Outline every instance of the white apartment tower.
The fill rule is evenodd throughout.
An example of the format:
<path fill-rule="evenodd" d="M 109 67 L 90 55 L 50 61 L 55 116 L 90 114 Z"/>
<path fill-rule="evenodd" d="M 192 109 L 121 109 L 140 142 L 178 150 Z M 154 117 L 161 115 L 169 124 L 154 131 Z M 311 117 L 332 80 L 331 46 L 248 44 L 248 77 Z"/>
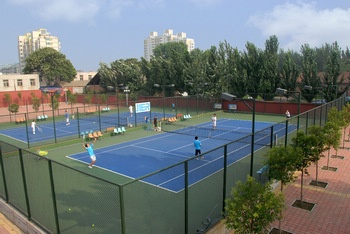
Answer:
<path fill-rule="evenodd" d="M 47 29 L 40 28 L 39 30 L 33 31 L 22 36 L 18 36 L 18 54 L 19 58 L 20 70 L 21 71 L 24 69 L 25 65 L 25 60 L 29 55 L 30 54 L 35 51 L 42 48 L 50 47 L 58 51 L 60 51 L 60 43 L 58 37 L 54 36 L 51 36 Z"/>
<path fill-rule="evenodd" d="M 174 36 L 173 31 L 172 29 L 168 29 L 166 30 L 165 30 L 164 34 L 159 36 L 157 32 L 150 32 L 150 35 L 144 41 L 144 58 L 148 61 L 150 61 L 152 54 L 153 56 L 153 51 L 156 46 L 160 44 L 171 42 L 182 42 L 186 44 L 189 52 L 193 50 L 195 48 L 195 44 L 194 39 L 186 38 L 186 33 L 182 32 L 175 35 Z"/>

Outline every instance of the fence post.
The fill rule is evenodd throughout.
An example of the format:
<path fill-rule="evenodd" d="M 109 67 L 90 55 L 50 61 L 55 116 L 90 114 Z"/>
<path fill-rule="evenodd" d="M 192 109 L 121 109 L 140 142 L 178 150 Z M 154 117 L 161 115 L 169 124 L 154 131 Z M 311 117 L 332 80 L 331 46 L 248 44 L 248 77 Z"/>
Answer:
<path fill-rule="evenodd" d="M 26 183 L 26 179 L 24 167 L 23 157 L 22 153 L 22 149 L 18 148 L 20 161 L 21 168 L 22 180 L 23 185 L 24 189 L 26 205 L 27 209 L 28 217 L 29 220 L 31 220 L 31 212 L 29 200 L 27 184 Z"/>
<path fill-rule="evenodd" d="M 53 205 L 55 220 L 56 227 L 57 233 L 60 233 L 59 221 L 57 208 L 56 197 L 54 183 L 54 178 L 52 170 L 52 161 L 50 160 L 48 160 L 49 171 L 50 177 L 50 181 L 52 196 Z"/>
<path fill-rule="evenodd" d="M 126 234 L 125 214 L 124 203 L 124 194 L 123 192 L 124 186 L 120 186 L 119 189 L 120 205 L 120 211 L 121 221 L 121 225 L 122 233 L 125 234 Z"/>
<path fill-rule="evenodd" d="M 227 178 L 227 145 L 225 145 L 224 148 L 224 165 L 222 166 L 224 166 L 223 170 L 224 168 L 223 175 L 223 199 L 222 210 L 222 214 L 226 213 L 225 212 L 225 204 L 226 194 L 226 190 L 227 182 L 226 184 Z"/>
<path fill-rule="evenodd" d="M 188 214 L 189 210 L 188 199 L 189 192 L 188 191 L 188 161 L 185 161 L 184 166 L 184 174 L 185 192 L 185 203 L 184 201 L 185 207 L 184 207 L 185 212 L 184 216 L 185 220 L 184 219 L 185 225 L 184 229 L 185 227 L 184 233 L 187 234 L 188 234 L 188 221 L 189 217 Z"/>
<path fill-rule="evenodd" d="M 5 172 L 3 160 L 2 150 L 2 146 L 1 148 L 0 146 L 0 163 L 1 169 L 4 189 L 6 202 L 8 203 L 9 202 L 8 193 L 7 184 Z M 1 146 L 1 142 L 0 145 Z"/>
<path fill-rule="evenodd" d="M 27 143 L 29 149 L 30 147 L 29 135 L 28 130 L 28 117 L 26 113 L 25 114 L 25 119 L 26 131 Z"/>

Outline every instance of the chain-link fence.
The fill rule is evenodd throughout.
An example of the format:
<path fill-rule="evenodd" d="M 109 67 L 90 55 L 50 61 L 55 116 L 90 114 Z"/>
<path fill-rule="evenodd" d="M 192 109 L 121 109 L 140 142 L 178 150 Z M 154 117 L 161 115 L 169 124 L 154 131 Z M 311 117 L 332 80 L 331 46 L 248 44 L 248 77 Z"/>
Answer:
<path fill-rule="evenodd" d="M 207 152 L 202 156 L 214 158 L 200 170 L 191 171 L 195 159 L 193 158 L 124 184 L 119 184 L 96 177 L 50 159 L 40 157 L 35 154 L 11 144 L 0 141 L 0 195 L 10 204 L 47 232 L 52 233 L 202 233 L 223 217 L 225 201 L 237 181 L 245 181 L 248 174 L 263 182 L 267 180 L 266 175 L 257 173 L 264 165 L 264 155 L 276 142 L 274 129 L 279 125 L 286 125 L 286 130 L 278 133 L 278 144 L 289 144 L 296 131 L 287 130 L 292 126 L 296 129 L 306 130 L 310 125 L 323 125 L 327 117 L 327 110 L 334 106 L 340 110 L 344 105 L 344 98 L 337 100 L 316 108 L 270 127 L 263 131 L 271 132 L 270 141 L 263 147 L 253 141 L 254 137 L 250 135 Z M 147 181 L 156 180 L 162 175 L 176 180 L 177 192 L 150 185 Z M 242 144 L 246 145 L 250 141 L 252 145 L 252 153 L 237 150 Z M 197 175 L 205 171 L 209 175 L 192 185 Z M 161 109 L 163 100 L 158 100 L 151 104 L 156 107 L 158 101 Z M 191 114 L 195 114 L 197 110 L 193 108 Z M 189 103 L 191 99 L 183 99 Z M 176 179 L 173 175 L 181 175 Z"/>

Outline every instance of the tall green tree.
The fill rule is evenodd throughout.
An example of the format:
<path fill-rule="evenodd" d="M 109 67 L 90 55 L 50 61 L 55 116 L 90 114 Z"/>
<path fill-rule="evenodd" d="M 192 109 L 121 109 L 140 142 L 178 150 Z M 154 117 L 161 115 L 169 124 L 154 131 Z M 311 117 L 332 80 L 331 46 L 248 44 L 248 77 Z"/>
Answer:
<path fill-rule="evenodd" d="M 244 65 L 245 63 L 244 69 L 246 70 L 247 78 L 247 91 L 252 97 L 257 98 L 258 95 L 266 90 L 266 85 L 263 81 L 263 57 L 262 55 L 263 53 L 261 49 L 259 49 L 252 43 L 247 42 L 246 45 L 246 50 L 243 55 L 244 59 Z"/>
<path fill-rule="evenodd" d="M 218 51 L 216 47 L 214 46 L 213 46 L 205 52 L 205 56 L 207 57 L 207 63 L 205 69 L 205 76 L 203 80 L 205 82 L 207 82 L 207 95 L 209 99 L 213 101 L 218 99 L 221 95 L 223 90 L 220 81 L 222 77 L 222 73 L 218 70 L 223 66 L 219 66 L 220 62 L 220 59 L 218 55 Z"/>
<path fill-rule="evenodd" d="M 295 60 L 295 52 L 294 52 L 290 50 L 289 51 L 280 53 L 280 60 L 282 65 L 280 70 L 281 80 L 280 79 L 281 88 L 283 88 L 287 90 L 294 91 L 296 90 L 298 82 L 298 78 L 300 77 L 300 67 Z"/>
<path fill-rule="evenodd" d="M 315 49 L 309 48 L 311 47 L 308 44 L 302 45 L 301 50 L 303 59 L 302 68 L 302 79 L 300 82 L 301 93 L 304 98 L 309 102 L 311 102 L 317 94 L 318 92 L 316 87 L 320 87 L 321 83 L 318 74 L 316 59 L 316 54 Z M 312 90 L 308 89 L 308 90 L 302 88 L 306 86 L 310 86 L 314 88 Z"/>
<path fill-rule="evenodd" d="M 341 74 L 340 69 L 340 64 L 341 54 L 340 56 L 341 51 L 337 43 L 332 44 L 334 45 L 330 45 L 326 44 L 329 49 L 327 54 L 328 56 L 324 56 L 325 61 L 326 59 L 325 71 L 324 71 L 322 79 L 323 79 L 322 83 L 323 87 L 322 92 L 323 90 L 323 95 L 327 102 L 328 102 L 337 98 L 338 97 L 339 89 L 338 84 L 343 83 L 344 78 L 342 76 L 339 81 L 338 78 Z"/>
<path fill-rule="evenodd" d="M 170 83 L 175 85 L 175 89 L 182 93 L 184 91 L 184 87 L 186 75 L 187 68 L 189 65 L 190 55 L 187 49 L 187 45 L 182 42 L 171 42 L 169 43 L 161 44 L 154 49 L 154 57 L 157 61 L 161 63 L 163 68 L 167 70 L 162 73 L 163 78 L 161 78 L 164 82 L 157 84 L 165 85 Z M 174 90 L 168 89 L 165 93 L 171 94 Z"/>
<path fill-rule="evenodd" d="M 32 53 L 28 56 L 26 60 L 26 64 L 23 72 L 27 74 L 37 72 L 39 75 L 40 82 L 44 85 L 51 85 L 51 86 L 59 84 L 63 82 L 69 82 L 73 81 L 73 80 L 76 75 L 76 71 L 70 60 L 67 59 L 65 55 L 59 52 L 52 48 L 47 47 L 47 48 L 40 49 Z"/>
<path fill-rule="evenodd" d="M 276 36 L 271 36 L 265 43 L 265 49 L 262 55 L 263 67 L 263 73 L 262 71 L 263 78 L 261 83 L 263 84 L 261 89 L 260 92 L 265 93 L 265 98 L 269 100 L 272 100 L 276 89 L 281 82 L 281 79 L 278 68 L 279 60 L 278 52 L 279 48 L 279 44 L 278 40 Z"/>
<path fill-rule="evenodd" d="M 239 181 L 232 190 L 229 198 L 225 200 L 226 203 L 225 208 L 226 214 L 225 219 L 226 227 L 229 229 L 233 229 L 235 233 L 241 234 L 254 233 L 267 233 L 271 223 L 277 219 L 282 219 L 282 212 L 285 207 L 283 194 L 272 191 L 271 183 L 261 184 L 255 181 L 253 177 L 248 177 L 247 181 L 243 183 Z"/>
<path fill-rule="evenodd" d="M 190 60 L 185 73 L 186 74 L 185 81 L 185 91 L 190 95 L 196 95 L 205 96 L 208 92 L 208 85 L 209 81 L 206 77 L 205 69 L 207 64 L 207 60 L 205 55 L 204 52 L 198 49 L 194 49 L 190 54 Z"/>

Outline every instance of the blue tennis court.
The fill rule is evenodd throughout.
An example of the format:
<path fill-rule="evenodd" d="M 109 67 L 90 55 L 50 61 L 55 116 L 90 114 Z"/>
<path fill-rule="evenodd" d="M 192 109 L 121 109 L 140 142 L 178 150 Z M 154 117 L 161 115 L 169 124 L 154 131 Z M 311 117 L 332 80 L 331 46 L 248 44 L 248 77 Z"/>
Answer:
<path fill-rule="evenodd" d="M 98 148 L 98 140 L 94 146 L 97 159 L 95 166 L 130 178 L 138 178 L 194 157 L 194 145 L 193 147 L 194 136 L 182 134 L 165 133 L 161 132 L 157 135 L 148 137 L 124 143 L 109 146 L 102 148 Z M 189 183 L 191 185 L 216 172 L 222 168 L 223 162 L 223 152 L 219 151 L 213 151 L 203 159 L 189 161 Z M 174 192 L 180 192 L 183 188 L 184 182 L 184 171 L 183 166 L 176 166 L 168 170 L 146 178 L 143 182 Z M 245 131 L 248 136 L 251 125 L 251 121 L 220 119 L 217 124 L 231 130 L 230 134 L 235 138 L 230 141 L 242 138 L 242 133 L 233 134 L 236 130 L 238 132 Z M 231 150 L 228 159 L 228 163 L 231 164 L 249 154 L 251 149 L 249 138 L 236 142 L 233 146 L 234 150 Z M 228 140 L 216 138 L 214 134 L 207 137 L 200 137 L 202 144 L 202 153 L 206 152 L 228 143 Z M 82 152 L 77 154 L 66 156 L 70 158 L 88 164 L 91 162 L 88 154 L 82 146 Z M 274 134 L 281 136 L 285 133 L 285 124 L 280 124 L 274 127 Z M 256 132 L 271 126 L 276 123 L 256 122 Z M 271 134 L 267 134 L 255 139 L 255 142 L 263 141 L 268 142 Z M 211 128 L 211 122 L 197 125 L 202 128 Z M 257 143 L 254 150 L 257 150 L 265 145 Z M 290 127 L 288 131 L 292 131 L 296 127 Z"/>

